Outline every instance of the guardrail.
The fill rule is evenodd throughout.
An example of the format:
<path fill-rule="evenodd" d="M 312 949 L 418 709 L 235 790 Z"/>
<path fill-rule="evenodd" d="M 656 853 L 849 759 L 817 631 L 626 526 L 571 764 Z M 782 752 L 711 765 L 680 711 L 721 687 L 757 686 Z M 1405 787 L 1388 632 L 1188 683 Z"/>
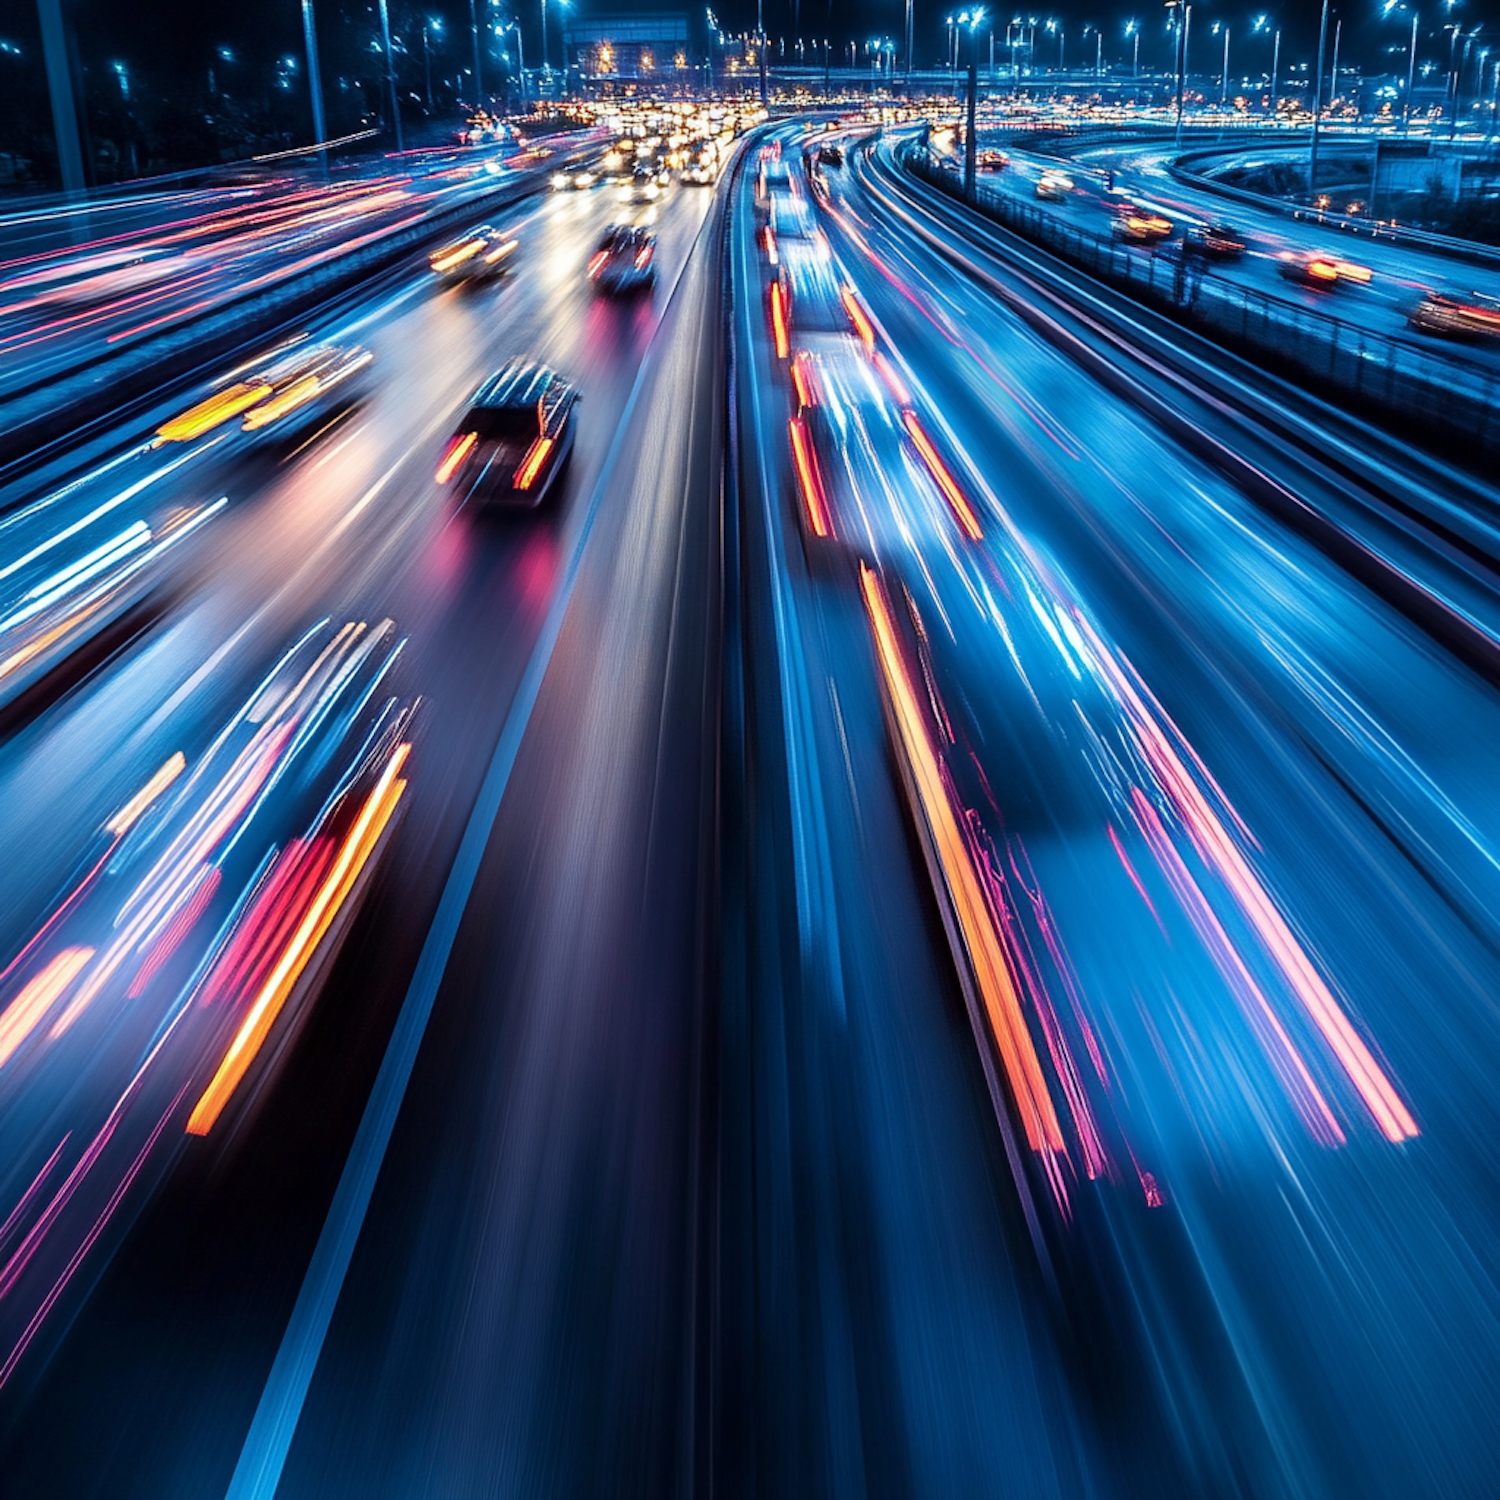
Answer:
<path fill-rule="evenodd" d="M 958 173 L 938 168 L 929 152 L 914 145 L 898 151 L 898 160 L 914 175 L 1031 242 L 1218 343 L 1251 357 L 1261 366 L 1313 387 L 1320 396 L 1340 395 L 1352 405 L 1394 420 L 1430 446 L 1436 438 L 1474 456 L 1500 454 L 1500 376 L 1309 309 L 1287 300 L 1224 281 L 1188 257 L 1168 259 L 1077 227 L 980 183 L 973 200 L 965 198 Z"/>
<path fill-rule="evenodd" d="M 1173 177 L 1194 189 L 1303 222 L 1313 223 L 1372 240 L 1380 240 L 1420 249 L 1469 263 L 1492 267 L 1500 266 L 1500 247 L 1384 221 L 1332 213 L 1223 182 L 1184 163 L 1198 163 L 1225 154 L 1221 149 L 1211 149 L 1184 153 L 1167 167 Z M 1330 143 L 1341 147 L 1359 143 L 1350 138 L 1333 136 Z M 1267 148 L 1292 149 L 1293 142 L 1263 142 Z M 1379 142 L 1370 140 L 1372 148 Z"/>

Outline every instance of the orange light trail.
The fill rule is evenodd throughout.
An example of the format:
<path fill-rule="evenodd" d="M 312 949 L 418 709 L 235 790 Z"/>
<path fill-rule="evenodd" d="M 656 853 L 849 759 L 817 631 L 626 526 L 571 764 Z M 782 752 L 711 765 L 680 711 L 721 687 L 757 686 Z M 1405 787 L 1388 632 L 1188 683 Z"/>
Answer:
<path fill-rule="evenodd" d="M 792 418 L 789 425 L 792 450 L 805 506 L 815 534 L 821 538 L 830 536 L 832 529 L 825 491 L 815 452 L 812 447 L 804 422 L 799 418 Z"/>
<path fill-rule="evenodd" d="M 812 393 L 812 378 L 808 369 L 808 360 L 805 351 L 800 353 L 791 363 L 791 374 L 800 409 L 816 404 Z"/>
<path fill-rule="evenodd" d="M 781 359 L 787 358 L 789 353 L 789 339 L 784 292 L 779 280 L 772 283 L 770 294 L 771 306 L 771 319 L 777 357 Z"/>
<path fill-rule="evenodd" d="M 117 837 L 122 837 L 139 819 L 162 792 L 172 785 L 185 768 L 186 761 L 182 751 L 173 754 L 152 777 L 114 816 L 105 826 L 106 830 Z"/>
<path fill-rule="evenodd" d="M 984 1007 L 1030 1147 L 1040 1153 L 1065 1154 L 1063 1138 L 999 934 L 994 925 L 985 894 L 948 797 L 940 765 L 925 724 L 918 696 L 908 676 L 883 588 L 876 574 L 861 564 L 861 583 L 877 653 L 901 743 L 938 857 Z"/>
<path fill-rule="evenodd" d="M 395 751 L 346 838 L 340 852 L 281 957 L 257 995 L 214 1076 L 190 1114 L 186 1133 L 204 1137 L 212 1128 L 259 1051 L 290 994 L 353 887 L 396 808 L 408 782 L 397 775 L 411 751 L 410 743 L 402 743 Z"/>
<path fill-rule="evenodd" d="M 1118 664 L 1085 619 L 1075 611 L 1075 619 L 1139 733 L 1143 750 L 1202 857 L 1219 873 L 1387 1139 L 1396 1143 L 1420 1134 L 1414 1118 L 1313 965 L 1259 879 Z"/>
<path fill-rule="evenodd" d="M 32 978 L 0 1016 L 0 1066 L 4 1065 L 35 1029 L 51 1006 L 57 1001 L 96 951 L 90 947 L 71 947 L 61 951 L 37 975 Z"/>
<path fill-rule="evenodd" d="M 436 471 L 435 478 L 437 483 L 443 484 L 449 481 L 477 442 L 477 433 L 469 432 L 451 441 L 448 450 Z"/>
<path fill-rule="evenodd" d="M 902 413 L 903 422 L 926 466 L 938 485 L 965 534 L 973 541 L 982 539 L 982 532 L 977 519 L 958 486 L 923 430 L 914 412 L 908 409 Z"/>
<path fill-rule="evenodd" d="M 850 320 L 869 353 L 873 354 L 875 347 L 875 335 L 872 323 L 850 288 L 846 286 L 841 289 L 841 299 Z"/>
<path fill-rule="evenodd" d="M 522 490 L 529 489 L 534 482 L 554 445 L 554 439 L 544 436 L 534 440 L 516 473 L 513 487 Z"/>

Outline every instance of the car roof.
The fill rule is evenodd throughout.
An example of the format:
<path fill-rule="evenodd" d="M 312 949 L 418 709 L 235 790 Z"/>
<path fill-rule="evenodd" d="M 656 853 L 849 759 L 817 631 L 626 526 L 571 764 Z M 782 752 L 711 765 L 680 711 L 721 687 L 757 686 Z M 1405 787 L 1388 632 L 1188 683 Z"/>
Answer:
<path fill-rule="evenodd" d="M 498 409 L 526 406 L 536 403 L 557 383 L 567 384 L 554 370 L 537 361 L 514 360 L 499 369 L 482 384 L 470 403 L 474 407 Z"/>

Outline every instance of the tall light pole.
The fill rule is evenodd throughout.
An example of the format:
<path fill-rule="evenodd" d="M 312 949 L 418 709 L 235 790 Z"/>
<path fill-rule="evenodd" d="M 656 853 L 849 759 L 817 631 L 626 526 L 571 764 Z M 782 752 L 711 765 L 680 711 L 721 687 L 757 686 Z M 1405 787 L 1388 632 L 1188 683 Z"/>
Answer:
<path fill-rule="evenodd" d="M 1416 53 L 1418 36 L 1419 12 L 1413 8 L 1409 58 L 1408 78 L 1403 110 L 1403 135 L 1409 134 L 1412 95 L 1413 95 L 1416 64 Z"/>
<path fill-rule="evenodd" d="M 1278 96 L 1279 58 L 1281 38 L 1281 31 L 1279 26 L 1274 33 L 1273 56 L 1273 62 L 1271 78 L 1270 120 L 1273 126 L 1276 122 Z"/>
<path fill-rule="evenodd" d="M 1132 20 L 1125 25 L 1125 37 L 1133 39 L 1133 52 L 1132 75 L 1135 81 L 1139 81 L 1139 56 L 1140 34 L 1138 21 Z"/>
<path fill-rule="evenodd" d="M 82 195 L 87 189 L 76 103 L 74 96 L 69 48 L 61 0 L 37 0 L 55 139 L 64 191 L 67 196 Z"/>
<path fill-rule="evenodd" d="M 1229 65 L 1229 53 L 1231 29 L 1226 23 L 1223 28 L 1224 37 L 1223 60 L 1221 78 L 1221 107 L 1227 106 L 1227 92 Z"/>
<path fill-rule="evenodd" d="M 386 65 L 389 96 L 391 105 L 397 152 L 401 153 L 404 149 L 394 64 L 394 56 L 391 43 L 388 10 L 388 0 L 379 0 L 379 11 Z"/>
<path fill-rule="evenodd" d="M 517 43 L 517 59 L 523 109 L 529 107 L 529 102 L 524 61 L 524 48 L 522 32 L 519 20 L 513 20 L 504 30 L 514 31 Z"/>
<path fill-rule="evenodd" d="M 905 68 L 905 87 L 908 95 L 910 91 L 914 29 L 914 0 L 906 0 L 905 11 L 904 44 Z"/>
<path fill-rule="evenodd" d="M 1334 40 L 1332 54 L 1332 66 L 1330 74 L 1330 92 L 1329 101 L 1331 105 L 1338 96 L 1338 82 L 1339 56 L 1342 24 L 1341 19 L 1336 20 Z"/>
<path fill-rule="evenodd" d="M 1328 18 L 1329 0 L 1322 0 L 1318 50 L 1309 163 L 1308 191 L 1310 199 L 1316 200 L 1316 184 L 1319 138 L 1319 127 L 1322 109 L 1327 22 Z"/>
<path fill-rule="evenodd" d="M 301 9 L 308 80 L 315 141 L 320 144 L 327 139 L 317 43 L 313 0 L 301 0 Z M 328 163 L 326 150 L 319 150 L 320 170 L 326 175 Z"/>
<path fill-rule="evenodd" d="M 429 35 L 429 28 L 441 31 L 441 22 L 435 18 L 425 18 L 422 25 L 422 32 L 425 90 L 426 102 L 429 113 L 433 111 L 433 103 L 430 62 Z"/>
<path fill-rule="evenodd" d="M 964 192 L 966 199 L 972 201 L 975 195 L 977 156 L 977 64 L 978 30 L 984 16 L 983 8 L 959 15 L 960 24 L 968 24 L 969 47 L 964 171 Z"/>
<path fill-rule="evenodd" d="M 473 49 L 475 92 L 475 104 L 476 110 L 482 107 L 483 91 L 481 68 L 481 52 L 476 7 L 476 0 L 469 0 Z M 524 72 L 523 74 L 523 96 L 524 94 Z"/>

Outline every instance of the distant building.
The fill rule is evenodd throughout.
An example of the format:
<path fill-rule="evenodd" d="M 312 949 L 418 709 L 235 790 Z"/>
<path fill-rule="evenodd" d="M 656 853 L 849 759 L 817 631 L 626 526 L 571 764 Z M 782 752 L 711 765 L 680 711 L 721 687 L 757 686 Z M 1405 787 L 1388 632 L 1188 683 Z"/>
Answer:
<path fill-rule="evenodd" d="M 603 18 L 567 19 L 563 26 L 564 51 L 569 69 L 575 71 L 585 84 L 619 83 L 671 87 L 674 82 L 688 82 L 701 60 L 691 38 L 688 14 L 677 12 L 662 12 Z"/>

